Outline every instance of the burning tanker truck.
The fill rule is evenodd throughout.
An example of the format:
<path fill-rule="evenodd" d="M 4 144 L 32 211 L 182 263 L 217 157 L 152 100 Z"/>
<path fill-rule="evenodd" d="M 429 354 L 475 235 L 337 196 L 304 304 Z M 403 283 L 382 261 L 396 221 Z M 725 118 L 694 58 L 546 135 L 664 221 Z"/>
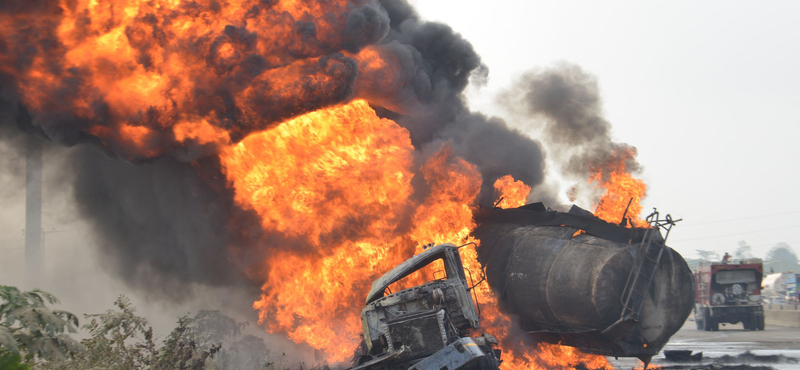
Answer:
<path fill-rule="evenodd" d="M 540 202 L 513 209 L 480 209 L 474 214 L 478 226 L 473 233 L 481 242 L 478 252 L 488 284 L 498 295 L 506 311 L 518 315 L 520 327 L 534 340 L 576 347 L 587 353 L 619 357 L 637 357 L 647 364 L 683 324 L 694 306 L 694 287 L 692 274 L 683 258 L 664 243 L 674 222 L 669 216 L 661 221 L 656 211 L 647 218 L 649 228 L 628 228 L 625 217 L 620 225 L 609 223 L 574 205 L 567 213 L 548 210 Z M 364 339 L 362 353 L 353 369 L 414 369 L 418 370 L 495 369 L 502 361 L 497 341 L 489 334 L 470 336 L 479 329 L 480 308 L 471 292 L 476 285 L 469 271 L 465 272 L 457 247 L 451 243 L 429 248 L 394 268 L 373 283 L 361 315 Z M 409 276 L 428 275 L 426 283 L 407 288 L 396 285 Z"/>

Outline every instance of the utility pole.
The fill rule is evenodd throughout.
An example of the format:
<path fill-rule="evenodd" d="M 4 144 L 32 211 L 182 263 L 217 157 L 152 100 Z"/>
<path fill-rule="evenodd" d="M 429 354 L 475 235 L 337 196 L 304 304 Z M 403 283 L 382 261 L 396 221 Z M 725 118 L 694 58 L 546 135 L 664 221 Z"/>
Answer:
<path fill-rule="evenodd" d="M 43 272 L 42 238 L 42 140 L 33 135 L 26 135 L 26 203 L 25 226 L 25 260 L 26 284 L 31 288 L 37 288 L 41 281 L 41 276 Z"/>

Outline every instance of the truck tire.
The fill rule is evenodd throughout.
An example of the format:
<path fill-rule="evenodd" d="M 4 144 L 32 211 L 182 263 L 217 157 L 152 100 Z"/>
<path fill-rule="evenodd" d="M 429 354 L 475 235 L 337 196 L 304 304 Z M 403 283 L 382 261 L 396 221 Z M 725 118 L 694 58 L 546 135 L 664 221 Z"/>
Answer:
<path fill-rule="evenodd" d="M 764 330 L 765 326 L 765 320 L 764 316 L 757 316 L 756 319 L 756 324 L 757 330 Z"/>
<path fill-rule="evenodd" d="M 705 319 L 708 323 L 708 324 L 710 331 L 718 331 L 719 329 L 719 319 L 711 314 L 711 310 L 712 309 L 708 308 L 706 310 L 706 314 Z"/>
<path fill-rule="evenodd" d="M 490 348 L 487 348 L 482 351 L 486 354 L 479 362 L 478 370 L 499 370 L 499 366 L 503 362 L 497 358 L 494 350 Z"/>
<path fill-rule="evenodd" d="M 703 319 L 695 318 L 696 326 L 697 330 L 704 330 L 704 321 Z"/>
<path fill-rule="evenodd" d="M 709 315 L 709 310 L 704 308 L 703 313 L 703 327 L 704 331 L 711 331 L 711 321 L 713 320 Z"/>

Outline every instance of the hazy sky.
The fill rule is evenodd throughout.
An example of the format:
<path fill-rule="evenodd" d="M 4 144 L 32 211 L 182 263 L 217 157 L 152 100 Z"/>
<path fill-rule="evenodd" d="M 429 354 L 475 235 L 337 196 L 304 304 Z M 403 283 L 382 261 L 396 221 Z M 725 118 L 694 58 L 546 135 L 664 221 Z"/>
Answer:
<path fill-rule="evenodd" d="M 669 244 L 688 258 L 697 257 L 695 249 L 734 252 L 741 239 L 752 245 L 755 256 L 763 257 L 774 244 L 785 241 L 800 253 L 800 175 L 797 171 L 800 146 L 800 2 L 789 1 L 760 4 L 741 2 L 622 2 L 562 1 L 556 2 L 447 0 L 413 1 L 424 18 L 445 22 L 470 40 L 490 70 L 488 86 L 468 91 L 472 108 L 493 115 L 505 115 L 494 101 L 497 92 L 509 87 L 525 70 L 548 67 L 562 60 L 579 65 L 598 78 L 604 102 L 605 117 L 612 123 L 614 140 L 637 146 L 648 189 L 644 212 L 654 208 L 685 220 L 672 231 Z M 524 129 L 527 122 L 509 122 Z"/>

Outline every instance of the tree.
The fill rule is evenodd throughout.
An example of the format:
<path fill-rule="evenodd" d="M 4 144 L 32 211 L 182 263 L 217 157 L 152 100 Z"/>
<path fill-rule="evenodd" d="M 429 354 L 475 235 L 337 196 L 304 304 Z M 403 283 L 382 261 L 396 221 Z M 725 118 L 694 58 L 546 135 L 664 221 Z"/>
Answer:
<path fill-rule="evenodd" d="M 78 320 L 76 316 L 66 311 L 52 310 L 46 307 L 45 302 L 52 304 L 58 303 L 58 299 L 51 294 L 37 289 L 23 293 L 15 287 L 0 285 L 0 297 L 3 301 L 0 305 L 0 349 L 2 358 L 9 359 L 18 355 L 28 362 L 34 363 L 38 360 L 61 360 L 83 350 L 80 344 L 70 337 L 67 333 L 77 333 Z"/>
<path fill-rule="evenodd" d="M 719 260 L 719 256 L 718 252 L 705 250 L 699 250 L 695 250 L 702 260 L 710 260 L 708 261 L 715 260 Z"/>
<path fill-rule="evenodd" d="M 223 349 L 219 358 L 218 362 L 222 368 L 229 369 L 262 369 L 270 365 L 269 359 L 270 353 L 263 339 L 252 335 L 244 335 L 227 350 Z M 282 369 L 278 366 L 272 366 L 273 369 Z"/>
<path fill-rule="evenodd" d="M 233 338 L 238 338 L 247 324 L 238 322 L 216 311 L 201 311 L 193 317 L 186 315 L 178 319 L 178 324 L 159 345 L 145 318 L 136 315 L 136 309 L 125 296 L 120 296 L 114 303 L 117 309 L 109 310 L 102 314 L 84 315 L 91 321 L 82 328 L 89 331 L 89 337 L 81 342 L 86 350 L 68 359 L 40 364 L 36 370 L 54 369 L 63 370 L 82 369 L 127 370 L 147 369 L 152 370 L 203 370 L 232 369 L 262 369 L 268 361 L 268 351 L 262 339 L 247 335 L 234 342 Z M 222 349 L 223 345 L 230 345 L 230 349 Z"/>
<path fill-rule="evenodd" d="M 136 309 L 125 296 L 121 295 L 114 303 L 118 310 L 109 310 L 102 314 L 83 315 L 91 321 L 82 328 L 89 331 L 89 338 L 82 341 L 86 351 L 65 364 L 62 368 L 87 369 L 99 368 L 119 370 L 144 368 L 147 358 L 156 352 L 151 330 L 146 319 L 135 314 Z"/>
<path fill-rule="evenodd" d="M 779 269 L 784 270 L 778 272 L 800 271 L 800 267 L 797 256 L 789 245 L 785 243 L 779 243 L 769 251 L 766 257 L 767 261 L 780 261 Z"/>
<path fill-rule="evenodd" d="M 744 241 L 739 241 L 739 246 L 736 251 L 735 253 L 735 257 L 742 260 L 747 259 L 752 257 L 751 250 L 753 249 Z"/>
<path fill-rule="evenodd" d="M 22 363 L 21 356 L 17 353 L 13 353 L 8 350 L 0 349 L 0 369 L 7 370 L 30 370 L 30 366 L 26 364 Z"/>

